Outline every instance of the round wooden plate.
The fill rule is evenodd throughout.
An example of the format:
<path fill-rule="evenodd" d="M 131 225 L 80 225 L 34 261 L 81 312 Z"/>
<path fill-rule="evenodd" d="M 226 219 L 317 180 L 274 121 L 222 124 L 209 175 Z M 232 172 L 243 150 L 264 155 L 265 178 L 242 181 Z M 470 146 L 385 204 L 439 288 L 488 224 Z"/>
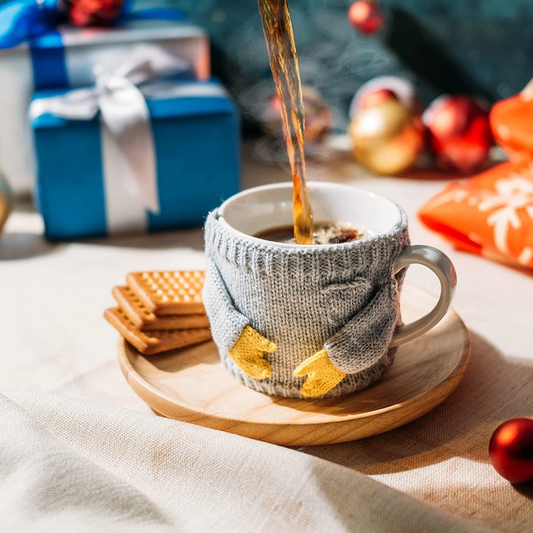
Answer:
<path fill-rule="evenodd" d="M 118 350 L 120 366 L 130 386 L 153 410 L 167 417 L 272 443 L 291 446 L 316 445 L 344 442 L 368 437 L 396 428 L 425 414 L 444 400 L 459 383 L 466 369 L 470 352 L 469 334 L 464 324 L 454 311 L 450 310 L 444 319 L 432 330 L 415 340 L 400 347 L 391 370 L 381 381 L 369 388 L 346 397 L 310 401 L 272 397 L 249 389 L 236 381 L 230 376 L 220 362 L 216 346 L 210 342 L 153 356 L 144 356 L 128 343 L 120 339 Z M 406 285 L 402 293 L 402 315 L 406 323 L 424 314 L 435 303 L 435 298 L 419 289 Z"/>

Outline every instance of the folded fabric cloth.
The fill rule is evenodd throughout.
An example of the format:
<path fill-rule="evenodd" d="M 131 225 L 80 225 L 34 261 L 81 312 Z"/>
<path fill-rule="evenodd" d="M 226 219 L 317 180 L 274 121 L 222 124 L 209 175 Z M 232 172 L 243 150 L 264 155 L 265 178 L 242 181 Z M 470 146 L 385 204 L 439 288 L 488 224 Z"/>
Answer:
<path fill-rule="evenodd" d="M 533 160 L 526 160 L 519 163 L 504 163 L 462 183 L 452 183 L 423 206 L 419 212 L 419 218 L 427 227 L 439 233 L 458 248 L 464 250 L 533 268 Z"/>
<path fill-rule="evenodd" d="M 457 519 L 352 470 L 299 452 L 188 424 L 85 401 L 40 394 L 23 393 L 0 397 L 0 523 L 2 532 L 47 533 L 109 531 L 123 532 L 230 531 L 374 532 L 421 531 L 429 533 L 479 531 L 474 523 Z"/>
<path fill-rule="evenodd" d="M 506 152 L 514 163 L 515 162 L 533 158 L 533 81 L 531 81 L 519 94 L 507 99 L 495 103 L 490 112 L 490 119 L 493 135 L 496 141 Z"/>

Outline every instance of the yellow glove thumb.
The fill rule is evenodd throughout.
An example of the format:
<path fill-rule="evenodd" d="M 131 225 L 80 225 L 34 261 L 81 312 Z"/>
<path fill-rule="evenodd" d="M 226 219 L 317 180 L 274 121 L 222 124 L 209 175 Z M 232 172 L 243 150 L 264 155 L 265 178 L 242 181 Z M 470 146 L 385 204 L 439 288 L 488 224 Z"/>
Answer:
<path fill-rule="evenodd" d="M 293 375 L 296 377 L 301 377 L 308 376 L 306 381 L 300 391 L 304 397 L 310 398 L 324 395 L 331 390 L 343 380 L 346 374 L 334 366 L 331 362 L 328 356 L 327 350 L 323 349 L 304 361 L 294 370 Z"/>
<path fill-rule="evenodd" d="M 277 346 L 261 335 L 250 326 L 246 326 L 237 342 L 232 349 L 228 352 L 231 358 L 240 369 L 247 375 L 252 378 L 260 380 L 269 377 L 272 372 L 271 365 L 264 357 L 264 352 L 271 353 L 277 351 Z"/>

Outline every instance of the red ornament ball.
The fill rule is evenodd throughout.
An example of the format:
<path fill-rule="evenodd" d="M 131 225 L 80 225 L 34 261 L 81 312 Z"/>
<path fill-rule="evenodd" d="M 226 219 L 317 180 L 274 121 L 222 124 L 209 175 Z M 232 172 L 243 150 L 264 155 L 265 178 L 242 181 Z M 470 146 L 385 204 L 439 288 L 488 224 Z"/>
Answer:
<path fill-rule="evenodd" d="M 496 429 L 491 438 L 489 446 L 489 453 L 493 466 L 500 475 L 512 483 L 521 483 L 533 481 L 533 420 L 528 418 L 515 418 L 507 421 L 502 424 Z"/>
<path fill-rule="evenodd" d="M 348 14 L 349 19 L 355 29 L 366 35 L 373 34 L 380 30 L 383 25 L 384 20 L 382 11 L 377 4 L 370 0 L 357 0 L 350 8 Z"/>
<path fill-rule="evenodd" d="M 362 95 L 358 103 L 360 109 L 365 109 L 377 106 L 388 100 L 398 100 L 398 96 L 390 89 L 383 88 L 370 91 Z"/>
<path fill-rule="evenodd" d="M 69 19 L 75 25 L 83 27 L 92 26 L 109 26 L 119 17 L 122 11 L 124 0 L 63 0 Z"/>
<path fill-rule="evenodd" d="M 444 170 L 468 174 L 478 170 L 486 163 L 493 140 L 489 121 L 488 112 L 482 102 L 472 97 L 444 95 L 435 100 L 422 115 L 429 132 L 429 141 L 439 167 Z"/>
<path fill-rule="evenodd" d="M 388 100 L 397 100 L 407 107 L 412 114 L 416 115 L 420 115 L 422 111 L 422 102 L 412 82 L 404 78 L 393 76 L 380 76 L 370 80 L 362 85 L 355 94 L 351 102 L 349 114 L 351 119 L 354 119 L 358 112 L 363 109 L 376 106 Z"/>

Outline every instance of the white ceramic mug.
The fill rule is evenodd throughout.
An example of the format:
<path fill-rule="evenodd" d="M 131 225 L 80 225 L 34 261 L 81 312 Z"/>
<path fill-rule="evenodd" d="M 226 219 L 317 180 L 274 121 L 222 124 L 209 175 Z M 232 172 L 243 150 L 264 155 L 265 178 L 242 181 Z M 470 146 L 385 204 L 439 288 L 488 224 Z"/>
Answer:
<path fill-rule="evenodd" d="M 273 300 L 269 286 L 280 282 L 280 271 L 270 280 L 245 262 L 252 256 L 259 266 L 278 261 L 293 261 L 292 274 L 302 279 L 306 272 L 294 274 L 294 269 L 308 269 L 298 258 L 305 257 L 317 265 L 343 264 L 344 273 L 339 272 L 340 279 L 350 287 L 360 282 L 369 293 L 362 298 L 369 303 L 376 293 L 390 280 L 394 286 L 380 305 L 397 307 L 397 300 L 406 266 L 416 263 L 429 267 L 437 276 L 441 285 L 441 295 L 436 305 L 427 315 L 409 324 L 390 323 L 390 332 L 374 331 L 375 337 L 384 336 L 384 352 L 424 334 L 444 317 L 452 300 L 456 283 L 456 273 L 451 261 L 437 249 L 422 245 L 409 245 L 405 212 L 392 201 L 362 189 L 345 185 L 323 182 L 310 182 L 308 186 L 315 223 L 335 221 L 365 228 L 370 236 L 348 243 L 322 246 L 289 244 L 266 241 L 253 236 L 263 231 L 292 224 L 292 183 L 282 183 L 246 190 L 225 201 L 208 222 L 206 228 L 206 248 L 209 266 L 215 265 L 219 283 L 225 287 L 229 301 L 233 302 L 238 313 L 259 329 L 261 334 L 278 345 L 277 354 L 265 354 L 273 368 L 273 378 L 263 380 L 255 380 L 241 372 L 228 355 L 230 343 L 216 332 L 229 329 L 223 318 L 234 311 L 220 312 L 220 305 L 205 305 L 212 324 L 214 340 L 218 344 L 224 364 L 235 377 L 251 388 L 274 395 L 300 397 L 301 379 L 288 378 L 288 373 L 325 344 L 335 365 L 335 341 L 329 345 L 327 341 L 354 315 L 365 310 L 346 308 L 346 299 L 351 293 L 339 286 L 344 295 L 339 305 L 340 322 L 334 323 L 329 316 L 312 319 L 307 323 L 295 318 L 289 327 L 284 328 L 303 307 L 316 298 L 324 308 L 324 299 L 318 293 L 329 290 L 336 279 L 307 281 L 300 292 Z M 392 363 L 392 356 L 374 360 L 370 366 L 360 352 L 353 357 L 363 362 L 350 366 L 355 370 L 327 396 L 337 396 L 357 390 L 380 378 Z M 286 323 L 280 326 L 276 317 L 263 308 L 274 304 L 280 308 Z M 290 333 L 306 327 L 313 329 L 304 342 Z M 256 293 L 253 303 L 241 294 L 242 287 L 253 287 Z M 210 301 L 213 284 L 207 278 L 205 300 Z M 335 315 L 335 299 L 329 309 Z M 371 271 L 381 269 L 378 279 Z"/>

